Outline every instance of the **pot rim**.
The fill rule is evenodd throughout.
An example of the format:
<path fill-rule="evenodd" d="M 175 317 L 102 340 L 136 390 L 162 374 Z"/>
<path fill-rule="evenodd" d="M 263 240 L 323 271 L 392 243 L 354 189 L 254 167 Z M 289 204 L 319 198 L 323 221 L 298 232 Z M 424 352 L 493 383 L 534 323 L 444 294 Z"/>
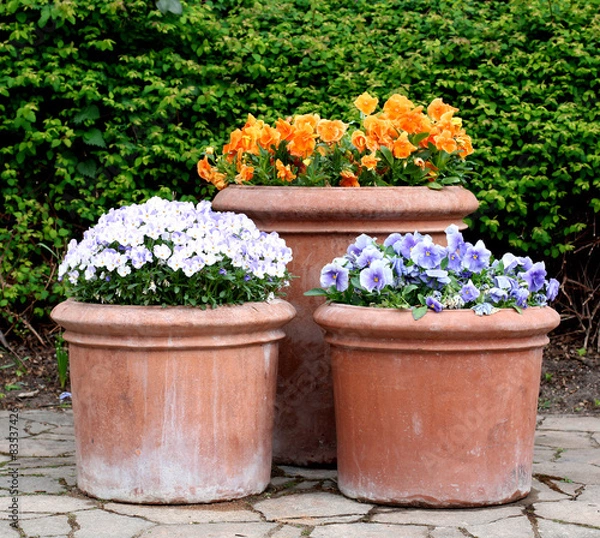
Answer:
<path fill-rule="evenodd" d="M 213 210 L 245 212 L 260 226 L 268 231 L 291 232 L 304 231 L 308 228 L 329 233 L 352 232 L 361 233 L 366 231 L 370 233 L 413 232 L 417 230 L 424 232 L 443 230 L 450 222 L 465 228 L 462 218 L 478 209 L 479 202 L 472 192 L 461 186 L 449 186 L 440 191 L 433 190 L 425 186 L 353 187 L 250 186 L 232 185 L 220 191 L 212 202 Z M 397 229 L 399 217 L 402 222 L 402 229 Z"/>
<path fill-rule="evenodd" d="M 419 320 L 414 320 L 409 309 L 380 308 L 331 303 L 327 303 L 318 307 L 314 313 L 315 322 L 325 330 L 325 340 L 331 344 L 343 347 L 357 348 L 416 349 L 445 350 L 478 347 L 482 349 L 500 349 L 538 347 L 548 343 L 547 333 L 559 325 L 560 315 L 550 307 L 529 307 L 519 313 L 513 309 L 502 309 L 491 315 L 479 316 L 469 309 L 445 310 L 441 312 L 429 312 Z"/>
<path fill-rule="evenodd" d="M 93 347 L 102 346 L 153 349 L 164 349 L 174 347 L 198 348 L 217 347 L 228 347 L 277 341 L 285 337 L 282 327 L 296 315 L 296 310 L 289 302 L 279 299 L 262 302 L 251 302 L 238 305 L 224 305 L 213 309 L 209 308 L 203 310 L 197 307 L 173 306 L 111 305 L 88 303 L 68 299 L 52 309 L 51 318 L 65 330 L 64 337 L 67 342 Z"/>

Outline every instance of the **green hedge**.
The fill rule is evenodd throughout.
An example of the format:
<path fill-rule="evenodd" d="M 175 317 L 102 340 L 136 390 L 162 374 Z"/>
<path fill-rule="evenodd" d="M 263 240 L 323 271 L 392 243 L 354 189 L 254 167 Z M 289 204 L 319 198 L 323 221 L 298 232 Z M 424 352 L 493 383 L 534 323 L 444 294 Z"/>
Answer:
<path fill-rule="evenodd" d="M 54 283 L 56 255 L 61 256 L 68 238 L 78 235 L 108 207 L 145 199 L 155 193 L 192 199 L 212 196 L 196 175 L 195 166 L 206 144 L 222 144 L 230 130 L 243 124 L 248 112 L 271 122 L 280 115 L 315 111 L 325 116 L 347 117 L 355 97 L 366 90 L 382 99 L 397 91 L 424 105 L 437 96 L 456 106 L 474 143 L 476 175 L 471 187 L 482 203 L 471 227 L 499 246 L 554 259 L 587 240 L 600 208 L 599 88 L 600 8 L 598 0 L 457 1 L 327 0 L 159 0 L 6 0 L 0 4 L 0 244 L 0 307 L 4 328 L 34 321 L 61 297 Z"/>

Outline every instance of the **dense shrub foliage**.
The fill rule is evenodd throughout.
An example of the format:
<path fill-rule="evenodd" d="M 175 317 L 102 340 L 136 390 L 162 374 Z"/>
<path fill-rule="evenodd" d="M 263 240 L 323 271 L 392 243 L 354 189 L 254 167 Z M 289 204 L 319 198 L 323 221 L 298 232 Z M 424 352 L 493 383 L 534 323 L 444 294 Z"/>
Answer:
<path fill-rule="evenodd" d="M 516 0 L 512 2 L 461 0 L 172 0 L 4 0 L 0 5 L 0 244 L 0 305 L 4 328 L 30 322 L 60 298 L 53 283 L 57 264 L 52 252 L 62 255 L 68 237 L 76 235 L 108 207 L 143 200 L 156 193 L 188 199 L 211 196 L 194 171 L 204 145 L 222 144 L 229 131 L 243 125 L 247 112 L 271 122 L 281 115 L 306 112 L 349 118 L 353 99 L 366 90 L 383 100 L 397 91 L 424 105 L 437 96 L 458 107 L 476 151 L 472 157 L 478 174 L 470 186 L 482 203 L 471 227 L 506 248 L 551 259 L 595 240 L 595 223 L 600 207 L 600 110 L 597 105 L 600 82 L 600 11 L 597 0 Z"/>

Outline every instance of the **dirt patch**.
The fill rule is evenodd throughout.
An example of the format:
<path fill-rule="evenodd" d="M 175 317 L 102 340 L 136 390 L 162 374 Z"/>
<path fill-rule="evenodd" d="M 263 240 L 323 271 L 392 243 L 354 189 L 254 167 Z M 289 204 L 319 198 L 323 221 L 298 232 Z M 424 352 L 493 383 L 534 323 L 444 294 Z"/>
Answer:
<path fill-rule="evenodd" d="M 60 384 L 54 345 L 55 335 L 49 331 L 37 331 L 44 343 L 32 335 L 18 342 L 8 340 L 9 348 L 0 347 L 0 408 L 8 409 L 16 407 L 24 409 L 34 409 L 46 407 L 57 407 L 71 404 L 69 399 L 60 399 L 61 394 L 70 391 L 68 378 L 64 386 Z"/>
<path fill-rule="evenodd" d="M 551 337 L 550 345 L 545 349 L 540 390 L 539 408 L 541 413 L 561 413 L 600 414 L 600 352 L 588 349 L 587 352 L 581 348 L 583 339 L 580 335 L 576 334 L 560 334 Z"/>
<path fill-rule="evenodd" d="M 600 352 L 589 350 L 585 354 L 581 351 L 582 337 L 577 333 L 552 335 L 544 354 L 539 403 L 539 412 L 550 414 L 568 413 L 600 415 Z M 54 345 L 54 334 L 47 332 L 41 332 L 41 338 L 49 343 L 43 344 L 33 336 L 17 344 L 12 344 L 9 340 L 10 349 L 0 348 L 0 408 L 10 409 L 14 407 L 30 409 L 71 405 L 69 400 L 60 400 L 60 394 L 70 391 L 68 380 L 64 387 L 59 383 Z"/>

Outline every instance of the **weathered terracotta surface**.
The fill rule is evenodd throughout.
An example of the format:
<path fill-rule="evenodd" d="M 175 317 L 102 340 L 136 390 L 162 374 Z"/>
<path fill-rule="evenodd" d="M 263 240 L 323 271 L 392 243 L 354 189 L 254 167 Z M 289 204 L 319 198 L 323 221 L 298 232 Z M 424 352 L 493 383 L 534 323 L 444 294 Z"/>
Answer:
<path fill-rule="evenodd" d="M 280 328 L 294 316 L 294 309 L 289 303 L 279 300 L 206 310 L 182 307 L 150 307 L 91 305 L 68 300 L 53 309 L 52 318 L 66 329 L 64 336 L 69 345 L 71 381 L 76 440 L 77 483 L 80 489 L 95 497 L 135 503 L 198 503 L 238 498 L 263 491 L 269 483 L 272 457 L 271 446 L 278 345 L 284 334 Z"/>
<path fill-rule="evenodd" d="M 511 310 L 503 310 L 491 316 L 477 316 L 470 310 L 431 312 L 417 322 L 408 311 L 325 304 L 315 312 L 315 318 L 326 330 L 326 339 L 331 345 L 338 441 L 338 485 L 342 493 L 350 497 L 386 504 L 441 507 L 494 505 L 510 502 L 526 496 L 530 492 L 535 428 L 543 346 L 548 342 L 547 333 L 559 324 L 559 315 L 550 308 L 528 308 L 521 315 Z"/>
<path fill-rule="evenodd" d="M 279 232 L 293 250 L 294 259 L 288 267 L 297 278 L 293 280 L 286 297 L 296 308 L 298 315 L 285 329 L 286 337 L 280 347 L 273 453 L 276 462 L 300 465 L 335 463 L 336 453 L 335 423 L 330 360 L 321 330 L 314 322 L 312 316 L 316 307 L 323 303 L 323 298 L 304 297 L 304 291 L 319 286 L 320 269 L 336 256 L 344 254 L 349 244 L 362 232 L 382 239 L 392 232 L 408 233 L 416 230 L 432 234 L 438 242 L 445 241 L 444 229 L 453 223 L 464 229 L 463 218 L 477 209 L 478 202 L 472 193 L 459 187 L 446 188 L 442 191 L 434 191 L 425 187 L 377 187 L 347 188 L 231 186 L 218 193 L 213 203 L 215 210 L 232 210 L 248 214 L 262 230 Z"/>

